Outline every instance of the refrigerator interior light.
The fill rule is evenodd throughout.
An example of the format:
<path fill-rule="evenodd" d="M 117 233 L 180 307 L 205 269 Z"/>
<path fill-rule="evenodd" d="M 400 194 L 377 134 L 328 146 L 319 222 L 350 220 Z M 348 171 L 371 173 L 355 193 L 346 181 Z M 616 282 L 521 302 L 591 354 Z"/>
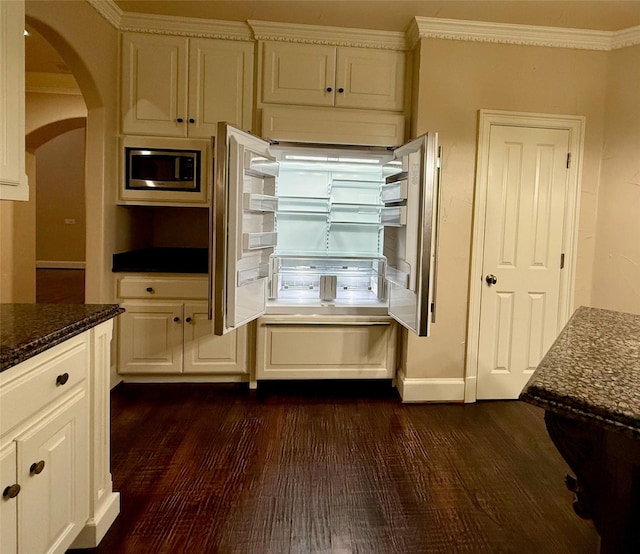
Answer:
<path fill-rule="evenodd" d="M 299 155 L 287 154 L 284 156 L 285 160 L 296 161 L 330 162 L 349 163 L 372 164 L 378 165 L 381 160 L 370 158 L 367 159 L 363 158 L 348 158 L 329 156 L 313 156 Z"/>

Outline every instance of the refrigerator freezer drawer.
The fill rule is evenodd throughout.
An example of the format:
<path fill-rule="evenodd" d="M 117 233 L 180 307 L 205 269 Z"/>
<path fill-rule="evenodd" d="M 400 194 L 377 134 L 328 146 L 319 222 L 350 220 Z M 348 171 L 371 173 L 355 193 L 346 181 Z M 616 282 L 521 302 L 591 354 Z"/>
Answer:
<path fill-rule="evenodd" d="M 351 318 L 347 321 L 343 318 L 300 318 L 296 321 L 279 316 L 266 316 L 258 319 L 257 338 L 256 379 L 266 379 L 393 378 L 396 370 L 397 326 L 390 318 Z"/>

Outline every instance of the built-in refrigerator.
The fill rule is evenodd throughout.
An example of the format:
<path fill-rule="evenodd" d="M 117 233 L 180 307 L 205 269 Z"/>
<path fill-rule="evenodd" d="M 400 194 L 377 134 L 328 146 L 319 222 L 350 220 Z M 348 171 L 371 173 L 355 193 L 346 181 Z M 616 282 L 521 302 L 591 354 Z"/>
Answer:
<path fill-rule="evenodd" d="M 216 334 L 223 334 L 246 324 L 264 314 L 389 315 L 419 336 L 427 336 L 435 317 L 440 175 L 440 152 L 437 133 L 428 133 L 400 147 L 393 148 L 277 143 L 269 142 L 221 122 L 214 140 L 214 185 L 210 235 L 210 308 Z"/>

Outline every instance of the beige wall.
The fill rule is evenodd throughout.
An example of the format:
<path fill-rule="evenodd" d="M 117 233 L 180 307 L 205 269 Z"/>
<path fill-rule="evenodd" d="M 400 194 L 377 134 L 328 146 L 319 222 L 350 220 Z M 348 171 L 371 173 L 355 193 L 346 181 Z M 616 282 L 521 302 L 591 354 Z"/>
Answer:
<path fill-rule="evenodd" d="M 29 201 L 0 201 L 0 303 L 34 303 L 36 298 L 35 283 L 35 215 L 36 195 L 35 172 L 36 167 L 35 156 L 27 151 L 25 160 L 26 172 L 29 181 L 30 197 Z"/>
<path fill-rule="evenodd" d="M 478 109 L 490 109 L 586 116 L 585 156 L 582 182 L 575 305 L 590 304 L 598 187 L 603 134 L 607 68 L 607 53 L 603 52 L 433 39 L 424 39 L 421 46 L 418 97 L 419 108 L 415 120 L 414 135 L 437 129 L 444 152 L 438 290 L 438 320 L 429 338 L 406 337 L 405 372 L 408 378 L 463 378 L 465 363 L 469 273 L 477 135 Z"/>
<path fill-rule="evenodd" d="M 36 207 L 36 258 L 38 262 L 85 261 L 85 232 L 84 153 L 85 129 L 81 128 L 57 136 L 36 150 L 36 162 L 38 181 L 38 199 Z M 74 224 L 69 224 L 67 220 L 73 220 Z"/>
<path fill-rule="evenodd" d="M 601 183 L 599 193 L 592 303 L 597 307 L 640 314 L 640 45 L 615 51 L 610 54 L 607 81 L 607 90 Z"/>
<path fill-rule="evenodd" d="M 87 244 L 92 246 L 87 249 L 86 264 L 86 302 L 112 302 L 114 293 L 113 278 L 111 271 L 111 256 L 114 250 L 117 217 L 115 205 L 116 188 L 114 184 L 116 177 L 119 73 L 118 69 L 119 47 L 119 33 L 85 0 L 69 0 L 62 2 L 26 0 L 26 19 L 58 51 L 73 74 L 82 92 L 87 109 L 86 162 L 86 192 Z"/>

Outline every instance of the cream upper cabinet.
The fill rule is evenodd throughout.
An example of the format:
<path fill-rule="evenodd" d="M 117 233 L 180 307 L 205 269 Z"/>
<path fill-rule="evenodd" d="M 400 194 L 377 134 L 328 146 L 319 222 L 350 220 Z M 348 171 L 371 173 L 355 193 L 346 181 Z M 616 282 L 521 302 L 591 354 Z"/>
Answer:
<path fill-rule="evenodd" d="M 24 3 L 20 0 L 10 2 L 4 1 L 0 2 L 0 200 L 28 200 L 29 192 L 25 168 L 25 80 L 24 27 Z"/>
<path fill-rule="evenodd" d="M 232 121 L 243 128 L 250 128 L 253 87 L 253 43 L 243 41 L 208 39 L 192 39 L 175 36 L 127 33 L 123 34 L 122 78 L 122 133 L 127 134 L 205 138 L 213 136 L 218 121 Z"/>
<path fill-rule="evenodd" d="M 267 103 L 319 106 L 392 111 L 402 112 L 404 108 L 405 52 L 369 48 L 343 47 L 285 42 L 265 41 L 262 45 L 262 102 Z"/>

